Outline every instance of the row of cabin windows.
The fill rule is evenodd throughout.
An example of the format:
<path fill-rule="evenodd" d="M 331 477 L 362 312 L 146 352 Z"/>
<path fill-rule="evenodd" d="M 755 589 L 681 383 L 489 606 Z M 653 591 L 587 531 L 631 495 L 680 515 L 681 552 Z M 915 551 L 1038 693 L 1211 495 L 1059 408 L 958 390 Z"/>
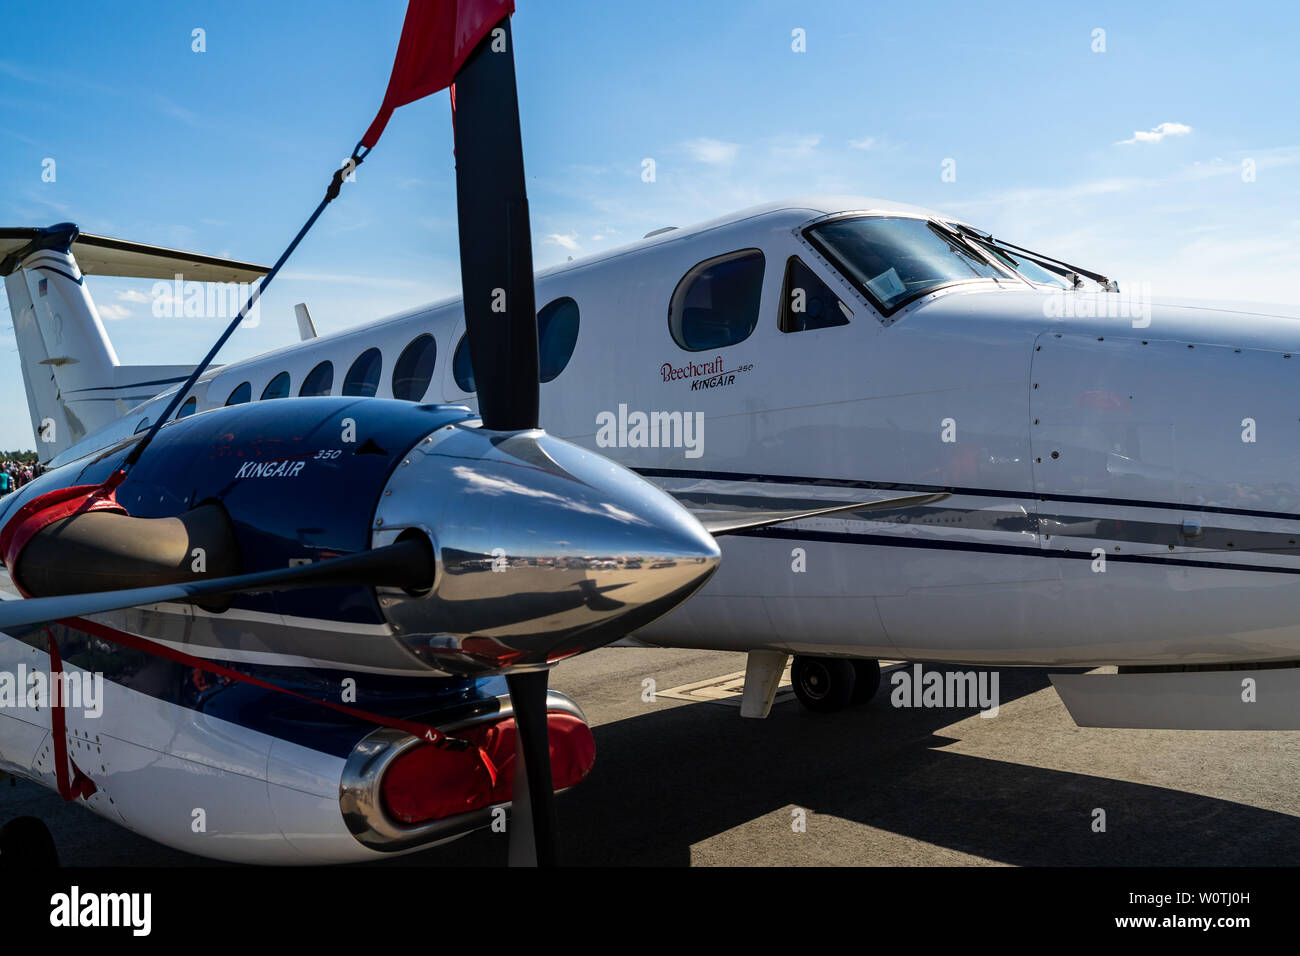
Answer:
<path fill-rule="evenodd" d="M 738 344 L 748 338 L 758 324 L 765 258 L 759 249 L 746 249 L 710 258 L 691 268 L 678 283 L 669 302 L 669 328 L 675 342 L 686 351 L 707 351 Z M 778 318 L 780 332 L 789 333 L 848 325 L 853 311 L 798 257 L 787 259 Z M 580 323 L 579 307 L 571 297 L 563 297 L 548 304 L 538 313 L 539 379 L 542 383 L 553 381 L 566 367 L 574 351 Z M 419 335 L 401 352 L 392 372 L 393 397 L 413 401 L 421 401 L 431 381 L 436 359 L 436 344 L 431 334 Z M 355 360 L 345 376 L 341 395 L 372 398 L 377 392 L 382 368 L 382 354 L 378 348 L 367 349 Z M 462 336 L 453 354 L 452 373 L 459 388 L 468 394 L 477 391 L 467 333 Z M 298 391 L 299 397 L 330 395 L 333 387 L 333 363 L 327 360 L 310 370 Z M 292 389 L 289 372 L 283 371 L 274 376 L 261 393 L 261 400 L 287 397 Z M 234 388 L 224 404 L 235 405 L 251 401 L 252 383 L 244 381 Z M 176 415 L 180 419 L 197 411 L 197 400 L 190 396 Z"/>
<path fill-rule="evenodd" d="M 394 397 L 402 400 L 421 401 L 432 379 L 436 357 L 436 344 L 432 335 L 426 333 L 417 337 L 403 350 L 394 367 L 391 384 Z M 373 347 L 363 352 L 351 365 L 344 379 L 341 395 L 371 398 L 377 393 L 383 364 L 381 350 Z M 334 378 L 333 362 L 326 360 L 315 366 L 304 379 L 298 391 L 300 397 L 326 396 L 332 394 Z M 260 401 L 288 397 L 291 391 L 291 380 L 288 371 L 282 371 L 273 377 L 260 395 Z M 251 382 L 243 382 L 234 388 L 225 402 L 227 406 L 245 403 L 252 399 Z M 186 412 L 183 405 L 181 417 L 193 411 Z"/>
<path fill-rule="evenodd" d="M 564 297 L 548 304 L 538 313 L 539 359 L 539 380 L 544 383 L 554 380 L 566 367 L 575 347 L 579 325 L 579 309 L 573 298 Z M 418 402 L 424 397 L 434 374 L 437 351 L 434 336 L 424 333 L 412 340 L 400 354 L 393 368 L 391 384 L 394 398 Z M 382 370 L 382 352 L 377 348 L 369 348 L 353 362 L 344 379 L 341 395 L 371 398 L 377 393 Z M 327 359 L 314 367 L 304 379 L 298 391 L 300 397 L 324 396 L 333 393 L 334 365 Z M 463 335 L 453 357 L 453 375 L 460 388 L 468 394 L 476 391 L 470 359 L 467 335 Z M 260 401 L 288 397 L 291 391 L 291 378 L 286 370 L 274 376 L 261 393 Z M 235 387 L 224 402 L 227 407 L 252 401 L 252 384 L 246 380 Z M 197 399 L 191 395 L 178 410 L 176 418 L 183 418 L 197 411 Z M 149 427 L 146 419 L 136 430 Z"/>

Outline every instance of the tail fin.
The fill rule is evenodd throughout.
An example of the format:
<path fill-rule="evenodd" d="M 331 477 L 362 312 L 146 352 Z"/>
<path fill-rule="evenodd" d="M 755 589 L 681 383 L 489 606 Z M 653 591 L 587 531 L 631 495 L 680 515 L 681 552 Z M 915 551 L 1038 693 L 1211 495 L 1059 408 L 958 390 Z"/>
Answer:
<path fill-rule="evenodd" d="M 164 279 L 180 276 L 193 281 L 251 282 L 268 272 L 265 267 L 95 236 L 81 236 L 76 225 L 65 223 L 46 228 L 0 229 L 0 274 L 5 280 L 39 459 L 45 461 L 125 413 L 128 409 L 187 377 L 193 366 L 121 366 L 83 279 L 83 268 L 88 274 Z"/>

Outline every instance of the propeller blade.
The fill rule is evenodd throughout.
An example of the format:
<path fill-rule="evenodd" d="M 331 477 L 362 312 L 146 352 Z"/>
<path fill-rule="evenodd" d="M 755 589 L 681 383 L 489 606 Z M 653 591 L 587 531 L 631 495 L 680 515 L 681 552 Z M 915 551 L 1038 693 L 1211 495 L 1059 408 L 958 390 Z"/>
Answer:
<path fill-rule="evenodd" d="M 507 673 L 506 678 L 515 716 L 517 731 L 517 758 L 514 776 L 509 861 L 512 866 L 554 867 L 557 863 L 557 820 L 551 763 L 547 711 L 547 688 L 549 671 Z"/>
<path fill-rule="evenodd" d="M 481 420 L 488 430 L 511 431 L 536 428 L 539 420 L 538 347 L 531 242 L 510 21 L 508 16 L 498 24 L 504 38 L 485 37 L 456 75 L 453 96 L 459 235 L 464 310 Z"/>
<path fill-rule="evenodd" d="M 949 498 L 950 492 L 911 495 L 873 501 L 834 505 L 817 509 L 774 511 L 692 511 L 693 516 L 714 536 L 737 533 L 784 522 L 845 512 L 880 510 L 892 510 L 929 504 Z"/>
<path fill-rule="evenodd" d="M 417 589 L 428 587 L 434 578 L 434 559 L 429 542 L 419 538 L 409 538 L 384 547 L 305 565 L 176 584 L 6 601 L 0 602 L 0 632 L 65 619 L 142 605 L 173 601 L 189 601 L 231 594 L 327 586 L 350 585 L 390 586 Z"/>

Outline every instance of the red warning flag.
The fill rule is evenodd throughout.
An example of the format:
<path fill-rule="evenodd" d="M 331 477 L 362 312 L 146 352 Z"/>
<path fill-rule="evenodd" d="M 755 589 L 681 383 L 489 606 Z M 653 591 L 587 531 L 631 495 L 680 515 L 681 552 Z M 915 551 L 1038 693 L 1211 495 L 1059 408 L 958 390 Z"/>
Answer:
<path fill-rule="evenodd" d="M 396 108 L 437 92 L 451 85 L 457 72 L 481 40 L 503 19 L 514 12 L 514 0 L 410 0 L 388 88 L 381 108 L 360 142 L 368 149 L 376 144 Z"/>

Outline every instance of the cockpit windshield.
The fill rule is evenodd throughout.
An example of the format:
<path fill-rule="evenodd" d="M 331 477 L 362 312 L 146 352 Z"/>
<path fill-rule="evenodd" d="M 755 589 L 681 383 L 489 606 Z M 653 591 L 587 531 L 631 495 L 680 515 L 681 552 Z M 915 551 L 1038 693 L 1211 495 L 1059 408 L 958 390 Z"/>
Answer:
<path fill-rule="evenodd" d="M 962 238 L 924 219 L 906 217 L 863 216 L 833 219 L 809 228 L 804 235 L 834 266 L 887 314 L 909 301 L 937 288 L 959 282 L 1010 278 L 1006 274 L 980 256 Z"/>

